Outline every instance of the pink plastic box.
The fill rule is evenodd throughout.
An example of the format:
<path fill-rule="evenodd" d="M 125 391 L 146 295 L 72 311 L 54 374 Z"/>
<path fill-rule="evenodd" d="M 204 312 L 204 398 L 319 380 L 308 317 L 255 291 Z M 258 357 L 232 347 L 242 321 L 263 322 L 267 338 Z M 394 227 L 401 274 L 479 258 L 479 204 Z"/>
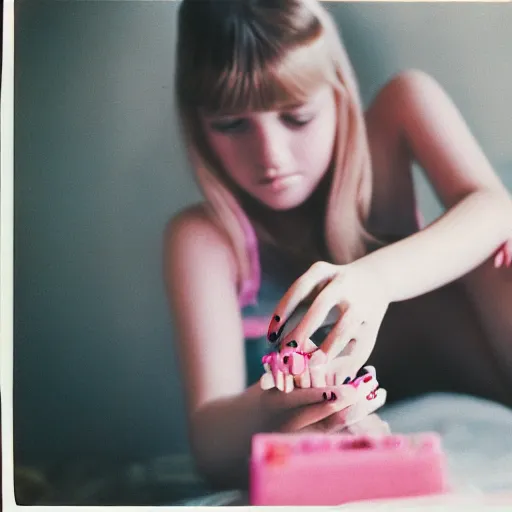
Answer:
<path fill-rule="evenodd" d="M 398 498 L 443 493 L 449 491 L 447 483 L 446 459 L 442 449 L 440 437 L 433 432 L 414 435 L 393 435 L 377 438 L 339 434 L 258 434 L 253 437 L 250 467 L 250 504 L 260 506 L 289 506 L 293 505 L 334 506 L 353 501 Z"/>

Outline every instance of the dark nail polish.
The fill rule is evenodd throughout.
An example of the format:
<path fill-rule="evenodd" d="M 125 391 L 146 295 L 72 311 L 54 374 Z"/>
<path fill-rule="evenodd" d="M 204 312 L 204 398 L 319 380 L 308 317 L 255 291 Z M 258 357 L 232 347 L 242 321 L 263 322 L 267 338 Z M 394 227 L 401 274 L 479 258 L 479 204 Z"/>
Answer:
<path fill-rule="evenodd" d="M 367 369 L 363 367 L 357 372 L 356 377 L 356 378 L 361 377 L 369 373 Z"/>
<path fill-rule="evenodd" d="M 322 396 L 323 396 L 323 400 L 327 400 L 327 394 L 325 391 Z"/>
<path fill-rule="evenodd" d="M 343 384 L 347 384 L 352 380 L 350 379 L 352 378 L 348 377 L 344 380 Z"/>
<path fill-rule="evenodd" d="M 279 315 L 275 315 L 274 317 L 274 321 L 276 322 L 280 322 L 280 320 L 281 320 Z"/>
<path fill-rule="evenodd" d="M 333 392 L 331 392 L 331 396 L 330 399 L 331 401 L 335 401 L 337 398 L 336 394 Z"/>
<path fill-rule="evenodd" d="M 284 364 L 287 364 L 289 360 L 289 356 L 285 356 L 283 359 Z"/>
<path fill-rule="evenodd" d="M 269 341 L 273 343 L 278 339 L 278 334 L 274 332 L 268 336 Z"/>
<path fill-rule="evenodd" d="M 293 340 L 288 343 L 287 342 L 287 346 L 294 348 L 297 348 L 298 347 L 298 343 L 294 340 Z"/>

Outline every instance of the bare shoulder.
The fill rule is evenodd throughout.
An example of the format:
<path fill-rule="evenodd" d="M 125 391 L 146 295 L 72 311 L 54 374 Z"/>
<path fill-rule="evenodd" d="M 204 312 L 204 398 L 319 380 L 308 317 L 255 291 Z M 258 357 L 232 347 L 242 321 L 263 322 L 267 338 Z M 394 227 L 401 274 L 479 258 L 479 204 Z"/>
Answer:
<path fill-rule="evenodd" d="M 421 89 L 435 87 L 439 87 L 439 84 L 432 75 L 418 69 L 409 69 L 396 74 L 382 87 L 380 94 L 392 94 L 394 95 L 402 93 L 409 93 Z"/>
<path fill-rule="evenodd" d="M 420 102 L 432 105 L 432 101 L 438 98 L 447 96 L 444 90 L 435 78 L 427 73 L 416 69 L 410 69 L 396 74 L 389 79 L 381 88 L 376 95 L 370 105 L 367 111 L 367 119 L 374 123 L 384 123 L 389 126 L 389 123 L 394 123 L 398 126 L 399 122 L 403 122 L 403 117 L 409 114 L 412 102 L 416 103 Z"/>
<path fill-rule="evenodd" d="M 164 255 L 166 267 L 172 266 L 180 261 L 186 262 L 191 265 L 199 264 L 207 266 L 209 261 L 220 270 L 218 265 L 230 271 L 235 279 L 237 269 L 234 254 L 226 234 L 214 223 L 203 204 L 195 204 L 182 210 L 170 219 L 166 226 L 164 234 Z"/>
<path fill-rule="evenodd" d="M 232 252 L 227 236 L 213 221 L 209 215 L 204 205 L 200 204 L 196 204 L 186 208 L 177 213 L 167 224 L 164 235 L 165 243 L 166 247 L 171 250 L 184 250 L 198 252 L 208 250 L 209 254 L 214 253 L 221 253 L 229 258 L 234 260 Z"/>

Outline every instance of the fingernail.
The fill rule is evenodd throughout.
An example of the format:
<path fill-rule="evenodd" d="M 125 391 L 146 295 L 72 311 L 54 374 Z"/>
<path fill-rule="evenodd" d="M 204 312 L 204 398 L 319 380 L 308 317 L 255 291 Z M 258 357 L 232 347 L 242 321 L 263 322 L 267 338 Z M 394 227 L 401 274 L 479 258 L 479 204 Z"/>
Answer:
<path fill-rule="evenodd" d="M 343 384 L 347 384 L 352 380 L 350 379 L 352 378 L 348 377 L 344 380 Z"/>
<path fill-rule="evenodd" d="M 331 401 L 335 401 L 337 398 L 336 394 L 333 392 L 331 392 L 331 396 L 330 399 Z"/>
<path fill-rule="evenodd" d="M 356 378 L 361 377 L 369 373 L 366 367 L 361 367 L 356 374 Z"/>
<path fill-rule="evenodd" d="M 327 394 L 325 391 L 322 396 L 323 396 L 323 400 L 327 400 Z"/>
<path fill-rule="evenodd" d="M 376 397 L 376 390 L 375 390 L 371 392 L 366 396 L 366 400 L 370 401 L 371 400 L 375 399 Z"/>
<path fill-rule="evenodd" d="M 363 382 L 365 383 L 369 382 L 373 379 L 372 375 L 366 375 L 368 376 L 364 377 Z"/>
<path fill-rule="evenodd" d="M 276 332 L 273 332 L 268 335 L 268 340 L 273 343 L 277 340 L 278 336 Z"/>
<path fill-rule="evenodd" d="M 298 347 L 298 343 L 294 340 L 293 340 L 288 343 L 287 342 L 287 346 L 294 348 L 297 348 Z"/>

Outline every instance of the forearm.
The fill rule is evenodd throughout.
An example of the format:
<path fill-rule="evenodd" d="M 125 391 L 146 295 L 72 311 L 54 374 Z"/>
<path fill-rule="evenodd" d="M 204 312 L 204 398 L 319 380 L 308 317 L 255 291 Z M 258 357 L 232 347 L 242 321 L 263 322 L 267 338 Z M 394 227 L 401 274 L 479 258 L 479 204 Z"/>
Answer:
<path fill-rule="evenodd" d="M 427 228 L 405 239 L 376 251 L 364 257 L 359 261 L 373 270 L 393 302 L 405 300 L 418 296 L 438 288 L 461 277 L 480 265 L 503 243 L 512 237 L 512 204 L 508 195 L 486 191 L 472 193 Z"/>
<path fill-rule="evenodd" d="M 192 445 L 197 467 L 204 477 L 215 487 L 226 488 L 243 488 L 247 486 L 248 472 L 248 464 L 252 435 L 268 428 L 268 422 L 261 411 L 259 399 L 262 392 L 258 382 L 239 395 L 210 402 L 199 408 L 193 415 L 191 425 Z"/>

